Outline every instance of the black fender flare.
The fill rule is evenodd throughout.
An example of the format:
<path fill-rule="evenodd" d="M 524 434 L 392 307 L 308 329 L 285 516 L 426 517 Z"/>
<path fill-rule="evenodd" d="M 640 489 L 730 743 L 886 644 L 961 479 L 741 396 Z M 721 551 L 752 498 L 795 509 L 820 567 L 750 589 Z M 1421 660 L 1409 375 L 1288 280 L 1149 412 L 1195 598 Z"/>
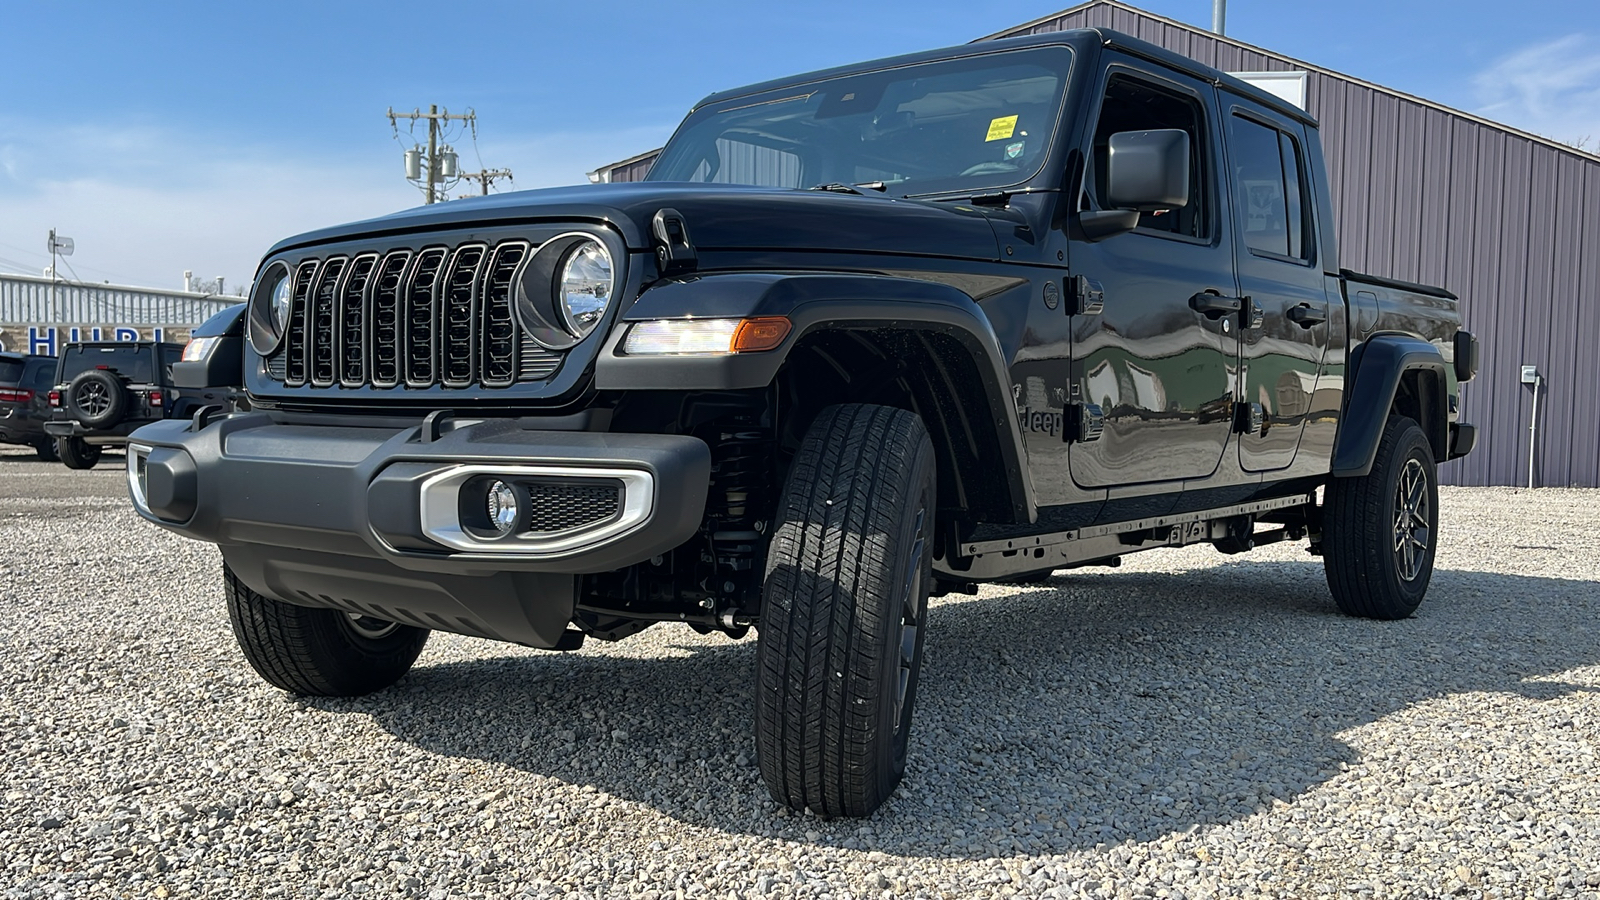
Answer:
<path fill-rule="evenodd" d="M 1349 364 L 1350 378 L 1344 399 L 1344 406 L 1333 453 L 1331 474 L 1336 477 L 1355 477 L 1369 474 L 1373 466 L 1384 428 L 1406 373 L 1416 371 L 1434 372 L 1435 395 L 1425 398 L 1436 414 L 1428 417 L 1437 421 L 1419 422 L 1440 462 L 1448 457 L 1448 365 L 1436 346 L 1412 335 L 1386 333 L 1373 336 L 1355 348 Z"/>
<path fill-rule="evenodd" d="M 647 290 L 624 314 L 595 361 L 594 387 L 607 391 L 691 390 L 732 390 L 762 388 L 772 383 L 791 351 L 807 336 L 825 330 L 930 332 L 954 339 L 971 358 L 979 377 L 987 424 L 995 429 L 1015 520 L 1026 524 L 1037 520 L 1037 505 L 1016 410 L 1011 400 L 1007 361 L 987 316 L 969 296 L 952 287 L 913 279 L 869 274 L 814 272 L 736 272 L 675 279 Z M 692 356 L 630 357 L 621 351 L 631 323 L 647 320 L 693 318 L 750 318 L 782 315 L 792 322 L 792 330 L 779 347 L 765 352 Z"/>

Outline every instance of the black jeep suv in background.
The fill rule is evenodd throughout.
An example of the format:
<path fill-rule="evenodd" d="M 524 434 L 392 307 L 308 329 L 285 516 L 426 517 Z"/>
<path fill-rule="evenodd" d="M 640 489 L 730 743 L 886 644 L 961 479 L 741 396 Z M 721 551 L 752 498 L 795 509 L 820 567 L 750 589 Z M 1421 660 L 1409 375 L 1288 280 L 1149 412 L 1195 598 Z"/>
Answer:
<path fill-rule="evenodd" d="M 0 443 L 33 446 L 41 460 L 52 461 L 56 458 L 54 442 L 44 431 L 44 425 L 50 415 L 47 397 L 56 368 L 56 357 L 0 352 Z"/>
<path fill-rule="evenodd" d="M 233 632 L 250 663 L 269 682 L 300 694 L 353 696 L 401 679 L 434 629 L 564 651 L 672 621 L 737 637 L 759 628 L 754 668 L 722 677 L 753 698 L 753 739 L 762 774 L 777 802 L 827 815 L 868 814 L 894 790 L 905 768 L 931 596 L 1190 543 L 1238 554 L 1270 541 L 1296 541 L 1323 558 L 1332 601 L 1352 616 L 1401 620 L 1423 602 L 1439 542 L 1436 464 L 1470 452 L 1477 432 L 1459 417 L 1459 385 L 1475 374 L 1478 351 L 1449 291 L 1342 270 L 1316 122 L 1301 109 L 1204 65 L 1110 30 L 1079 30 L 968 45 L 713 94 L 692 111 L 643 182 L 533 191 L 436 205 L 287 239 L 268 251 L 253 286 L 236 377 L 253 411 L 150 424 L 129 440 L 129 490 L 140 515 L 180 534 L 219 544 Z"/>
<path fill-rule="evenodd" d="M 43 428 L 55 440 L 55 449 L 69 469 L 91 469 L 98 461 L 104 446 L 121 447 L 131 432 L 146 424 L 166 418 L 175 398 L 171 387 L 169 367 L 180 359 L 184 345 L 172 343 L 140 342 L 85 342 L 67 344 L 58 360 L 54 387 L 48 395 L 53 417 Z"/>

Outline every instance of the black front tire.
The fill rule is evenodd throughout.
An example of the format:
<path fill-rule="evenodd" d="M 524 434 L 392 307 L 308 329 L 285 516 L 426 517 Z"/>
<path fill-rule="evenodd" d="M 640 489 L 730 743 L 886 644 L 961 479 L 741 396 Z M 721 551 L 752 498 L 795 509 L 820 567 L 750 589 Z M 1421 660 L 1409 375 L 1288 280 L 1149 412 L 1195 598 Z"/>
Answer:
<path fill-rule="evenodd" d="M 55 444 L 54 440 L 43 440 L 33 446 L 37 455 L 39 460 L 45 462 L 54 462 L 59 461 L 60 457 Z"/>
<path fill-rule="evenodd" d="M 759 767 L 773 798 L 780 804 L 826 816 L 866 816 L 889 798 L 903 776 L 926 625 L 936 505 L 934 450 L 921 420 L 914 413 L 882 406 L 846 405 L 825 409 L 811 426 L 790 468 L 768 556 L 757 660 L 756 732 Z"/>
<path fill-rule="evenodd" d="M 1424 600 L 1434 566 L 1438 517 L 1437 470 L 1431 447 L 1419 424 L 1405 416 L 1394 416 L 1388 419 L 1371 472 L 1366 476 L 1331 479 L 1325 494 L 1323 553 L 1327 581 L 1339 609 L 1347 615 L 1384 620 L 1409 618 Z"/>
<path fill-rule="evenodd" d="M 92 469 L 100 459 L 102 451 L 101 446 L 89 444 L 82 438 L 74 437 L 70 438 L 57 438 L 55 445 L 56 453 L 68 468 L 79 470 Z"/>
<path fill-rule="evenodd" d="M 406 674 L 420 654 L 430 634 L 430 630 L 351 615 L 332 609 L 302 607 L 257 594 L 224 566 L 228 610 L 236 639 L 248 662 L 264 680 L 284 690 L 300 695 L 342 697 L 365 695 L 389 687 Z"/>

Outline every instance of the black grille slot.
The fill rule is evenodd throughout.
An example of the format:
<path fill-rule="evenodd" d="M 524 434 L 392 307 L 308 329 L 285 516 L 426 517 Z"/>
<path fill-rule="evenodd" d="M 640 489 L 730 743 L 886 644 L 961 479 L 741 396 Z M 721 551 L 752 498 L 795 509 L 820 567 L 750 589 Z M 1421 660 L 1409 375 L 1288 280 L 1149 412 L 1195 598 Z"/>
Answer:
<path fill-rule="evenodd" d="M 293 386 L 303 385 L 307 379 L 307 308 L 317 264 L 317 260 L 308 260 L 301 263 L 295 274 L 290 315 L 283 347 L 277 357 L 283 361 L 283 377 L 286 384 Z"/>
<path fill-rule="evenodd" d="M 295 262 L 291 308 L 282 347 L 265 361 L 266 376 L 289 387 L 464 388 L 498 388 L 549 379 L 560 367 L 566 354 L 544 348 L 521 329 L 516 312 L 516 276 L 535 248 L 528 240 L 512 239 L 491 245 L 476 241 L 459 245 L 363 252 Z"/>
<path fill-rule="evenodd" d="M 406 289 L 407 361 L 406 381 L 409 386 L 424 387 L 433 384 L 436 378 L 435 356 L 438 343 L 435 294 L 435 287 L 447 253 L 443 248 L 430 248 L 420 252 L 409 283 Z"/>
<path fill-rule="evenodd" d="M 621 505 L 621 486 L 615 483 L 580 483 L 539 481 L 526 483 L 530 497 L 529 532 L 538 534 L 559 532 L 581 527 L 600 524 L 619 516 Z"/>
<path fill-rule="evenodd" d="M 520 352 L 518 362 L 518 381 L 531 381 L 544 380 L 554 373 L 561 363 L 563 357 L 561 353 L 544 348 L 524 333 L 520 340 Z"/>
<path fill-rule="evenodd" d="M 478 274 L 487 250 L 483 245 L 465 245 L 456 249 L 450 264 L 441 295 L 443 314 L 441 341 L 441 382 L 448 387 L 468 387 L 475 381 L 476 301 Z"/>
<path fill-rule="evenodd" d="M 412 255 L 409 251 L 395 251 L 386 256 L 379 267 L 373 290 L 370 310 L 371 322 L 371 348 L 370 371 L 371 384 L 376 387 L 395 387 L 401 379 L 399 343 L 401 314 L 401 296 L 406 266 Z"/>
<path fill-rule="evenodd" d="M 366 382 L 366 359 L 368 354 L 366 336 L 367 288 L 378 259 L 377 254 L 364 254 L 355 258 L 349 266 L 349 273 L 340 292 L 340 304 L 339 379 L 344 386 L 359 387 Z"/>
<path fill-rule="evenodd" d="M 518 329 L 513 312 L 513 280 L 519 264 L 527 254 L 528 245 L 520 242 L 505 242 L 496 247 L 490 264 L 486 266 L 481 293 L 482 321 L 480 352 L 482 384 L 486 387 L 501 387 L 511 385 L 517 376 Z"/>
<path fill-rule="evenodd" d="M 312 385 L 320 387 L 330 386 L 336 381 L 335 362 L 335 311 L 338 285 L 349 259 L 342 257 L 332 257 L 323 264 L 311 296 L 309 323 L 309 368 Z"/>

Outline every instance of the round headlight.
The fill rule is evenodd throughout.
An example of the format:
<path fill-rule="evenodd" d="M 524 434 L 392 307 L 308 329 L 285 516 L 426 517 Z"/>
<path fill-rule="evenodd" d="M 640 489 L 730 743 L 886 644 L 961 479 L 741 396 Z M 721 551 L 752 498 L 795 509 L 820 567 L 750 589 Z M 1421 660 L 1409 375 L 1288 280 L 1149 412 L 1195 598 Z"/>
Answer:
<path fill-rule="evenodd" d="M 562 266 L 556 286 L 558 305 L 571 332 L 580 338 L 589 334 L 597 325 L 608 307 L 614 288 L 614 271 L 610 254 L 601 243 L 587 238 L 570 250 Z"/>
<path fill-rule="evenodd" d="M 254 350 L 261 356 L 267 356 L 278 350 L 289 319 L 292 304 L 293 282 L 288 264 L 280 260 L 273 262 L 263 269 L 251 292 L 247 317 L 249 339 Z"/>
<path fill-rule="evenodd" d="M 288 278 L 281 278 L 273 289 L 271 301 L 271 309 L 273 322 L 280 334 L 286 327 L 289 319 L 292 298 L 292 281 Z"/>

